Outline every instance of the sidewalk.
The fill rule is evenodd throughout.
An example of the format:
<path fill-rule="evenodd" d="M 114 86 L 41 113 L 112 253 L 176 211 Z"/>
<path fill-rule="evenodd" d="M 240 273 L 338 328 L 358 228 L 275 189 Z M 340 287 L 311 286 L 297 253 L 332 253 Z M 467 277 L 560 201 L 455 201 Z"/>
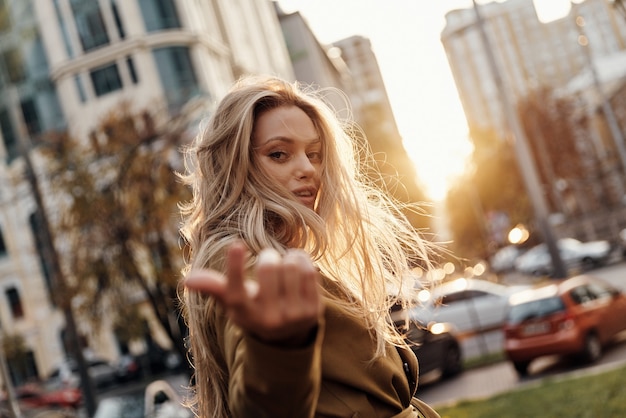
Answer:
<path fill-rule="evenodd" d="M 626 365 L 626 356 L 624 356 L 625 344 L 621 342 L 621 345 L 607 352 L 598 364 L 579 368 L 567 364 L 554 358 L 539 359 L 532 365 L 530 377 L 520 379 L 511 365 L 507 361 L 480 368 L 466 371 L 457 377 L 419 386 L 417 390 L 417 397 L 435 408 L 456 403 L 460 401 L 482 399 L 491 397 L 498 394 L 541 384 L 545 379 L 556 380 L 575 378 L 580 376 L 600 373 L 618 368 Z"/>

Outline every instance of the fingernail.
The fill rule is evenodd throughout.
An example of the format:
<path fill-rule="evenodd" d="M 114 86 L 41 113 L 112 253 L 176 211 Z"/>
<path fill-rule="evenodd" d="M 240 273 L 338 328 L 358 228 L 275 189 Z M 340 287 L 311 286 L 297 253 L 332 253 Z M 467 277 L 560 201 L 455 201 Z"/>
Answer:
<path fill-rule="evenodd" d="M 280 262 L 281 258 L 280 254 L 274 249 L 269 248 L 271 249 L 265 249 L 260 252 L 258 259 L 258 263 L 261 263 L 266 264 L 264 263 L 276 264 Z"/>

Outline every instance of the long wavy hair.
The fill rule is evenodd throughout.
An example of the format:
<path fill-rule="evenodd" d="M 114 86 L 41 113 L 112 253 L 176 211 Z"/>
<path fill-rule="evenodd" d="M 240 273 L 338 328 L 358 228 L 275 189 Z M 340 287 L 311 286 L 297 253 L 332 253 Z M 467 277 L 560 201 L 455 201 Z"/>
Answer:
<path fill-rule="evenodd" d="M 180 176 L 193 192 L 193 200 L 180 205 L 184 221 L 180 231 L 191 249 L 183 274 L 194 268 L 208 268 L 225 271 L 225 249 L 236 240 L 244 241 L 251 253 L 248 268 L 252 266 L 261 249 L 270 247 L 282 252 L 291 247 L 305 248 L 324 277 L 335 282 L 343 292 L 341 297 L 321 289 L 324 298 L 331 299 L 348 314 L 363 318 L 377 346 L 376 356 L 384 356 L 386 343 L 403 344 L 389 320 L 389 308 L 398 300 L 415 300 L 412 283 L 405 283 L 409 267 L 429 265 L 430 244 L 410 224 L 402 211 L 408 209 L 390 198 L 371 181 L 371 170 L 363 169 L 373 161 L 363 139 L 353 123 L 339 120 L 334 110 L 326 104 L 320 90 L 272 77 L 247 77 L 238 81 L 220 103 L 186 154 L 186 172 Z M 282 106 L 297 106 L 309 116 L 322 140 L 321 186 L 315 210 L 306 209 L 290 194 L 260 170 L 252 145 L 254 124 L 261 113 Z M 190 330 L 190 349 L 195 371 L 195 406 L 197 414 L 204 418 L 224 418 L 228 416 L 228 370 L 224 370 L 224 364 L 216 329 L 216 317 L 219 308 L 213 298 L 186 291 L 182 295 L 182 309 Z"/>

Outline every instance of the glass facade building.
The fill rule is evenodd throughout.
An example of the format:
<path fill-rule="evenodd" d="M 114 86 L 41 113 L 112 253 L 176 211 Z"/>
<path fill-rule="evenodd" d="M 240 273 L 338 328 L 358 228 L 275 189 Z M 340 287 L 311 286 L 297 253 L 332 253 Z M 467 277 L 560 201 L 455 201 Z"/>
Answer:
<path fill-rule="evenodd" d="M 34 14 L 32 0 L 0 0 L 0 131 L 3 137 L 4 155 L 7 161 L 12 161 L 17 155 L 17 135 L 19 131 L 18 123 L 23 123 L 18 118 L 22 119 L 28 133 L 35 140 L 43 131 L 65 129 L 65 124 L 55 87 L 50 78 L 47 59 L 37 21 Z M 17 109 L 19 113 L 10 112 L 12 108 Z"/>

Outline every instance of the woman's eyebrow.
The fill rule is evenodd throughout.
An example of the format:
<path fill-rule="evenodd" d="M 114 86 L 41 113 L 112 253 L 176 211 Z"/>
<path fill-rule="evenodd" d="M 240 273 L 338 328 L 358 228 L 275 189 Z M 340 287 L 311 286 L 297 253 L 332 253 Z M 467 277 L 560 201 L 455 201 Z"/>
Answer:
<path fill-rule="evenodd" d="M 271 137 L 267 139 L 262 143 L 254 147 L 256 149 L 276 142 L 283 143 L 292 144 L 296 142 L 293 138 L 282 136 L 274 136 L 276 137 Z M 307 145 L 313 145 L 318 144 L 322 142 L 321 138 L 319 136 L 307 141 L 306 139 Z"/>

